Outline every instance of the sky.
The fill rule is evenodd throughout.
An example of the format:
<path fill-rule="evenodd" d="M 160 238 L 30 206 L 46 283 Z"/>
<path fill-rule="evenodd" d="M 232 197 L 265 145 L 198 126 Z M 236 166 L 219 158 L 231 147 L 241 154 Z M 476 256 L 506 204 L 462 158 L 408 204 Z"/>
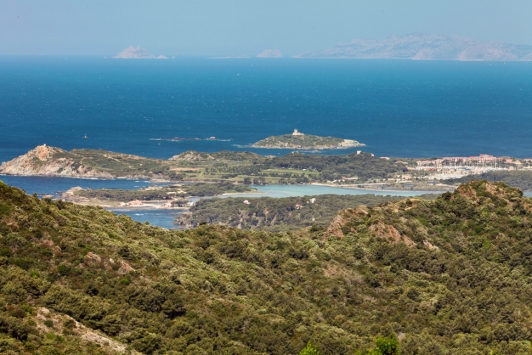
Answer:
<path fill-rule="evenodd" d="M 532 45 L 532 0 L 292 0 L 0 0 L 0 55 L 113 55 L 130 45 L 143 47 L 155 55 L 180 56 L 200 56 L 255 55 L 266 49 L 278 49 L 286 56 L 325 49 L 341 42 L 348 42 L 356 38 L 367 39 L 383 39 L 393 35 L 404 35 L 414 32 L 463 36 L 486 42 L 493 41 Z"/>

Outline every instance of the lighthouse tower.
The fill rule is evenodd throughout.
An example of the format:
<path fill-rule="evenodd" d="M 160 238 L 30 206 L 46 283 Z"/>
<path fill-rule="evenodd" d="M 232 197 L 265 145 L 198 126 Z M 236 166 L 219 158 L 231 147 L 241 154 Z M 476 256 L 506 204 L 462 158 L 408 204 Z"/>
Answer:
<path fill-rule="evenodd" d="M 300 132 L 299 133 L 298 129 L 294 129 L 293 133 L 291 134 L 294 136 L 302 136 L 305 134 Z"/>

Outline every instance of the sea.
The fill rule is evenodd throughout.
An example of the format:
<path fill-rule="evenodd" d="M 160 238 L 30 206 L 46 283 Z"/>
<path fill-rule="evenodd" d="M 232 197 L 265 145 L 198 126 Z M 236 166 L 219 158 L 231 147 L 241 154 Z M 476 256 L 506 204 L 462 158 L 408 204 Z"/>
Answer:
<path fill-rule="evenodd" d="M 128 60 L 88 57 L 0 57 L 0 162 L 10 160 L 43 143 L 68 150 L 79 148 L 101 149 L 166 159 L 188 150 L 211 152 L 223 150 L 250 151 L 267 155 L 286 155 L 290 150 L 256 149 L 249 145 L 268 136 L 290 133 L 296 128 L 303 133 L 354 139 L 366 144 L 363 148 L 307 153 L 312 154 L 348 154 L 360 149 L 378 156 L 413 157 L 469 156 L 483 154 L 524 158 L 532 157 L 532 62 L 480 62 L 323 59 L 236 59 L 180 58 L 165 60 Z M 0 180 L 39 194 L 52 194 L 73 187 L 138 188 L 150 183 L 121 180 L 105 181 L 72 179 L 11 177 L 0 176 Z M 177 137 L 197 140 L 165 140 Z M 154 224 L 169 226 L 161 221 Z"/>

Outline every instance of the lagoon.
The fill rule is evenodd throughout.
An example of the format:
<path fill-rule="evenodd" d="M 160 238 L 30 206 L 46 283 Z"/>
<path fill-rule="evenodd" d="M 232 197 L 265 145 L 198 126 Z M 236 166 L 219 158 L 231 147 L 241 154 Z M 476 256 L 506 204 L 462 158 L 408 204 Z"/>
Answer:
<path fill-rule="evenodd" d="M 83 179 L 73 178 L 49 177 L 10 176 L 0 176 L 0 180 L 9 185 L 20 188 L 31 194 L 35 193 L 39 195 L 51 195 L 59 199 L 62 193 L 73 187 L 79 186 L 83 188 L 100 189 L 104 188 L 119 189 L 136 189 L 152 185 L 150 181 L 139 181 L 122 179 L 108 180 Z M 413 196 L 430 193 L 442 193 L 435 191 L 393 191 L 365 190 L 315 185 L 279 185 L 251 186 L 258 191 L 251 193 L 229 194 L 221 196 L 212 196 L 203 198 L 219 197 L 223 198 L 236 197 L 268 197 L 277 198 L 298 196 L 327 194 L 350 195 L 358 195 L 367 194 L 401 196 Z M 131 218 L 142 223 L 148 222 L 152 225 L 170 229 L 177 228 L 172 222 L 178 214 L 183 212 L 173 209 L 108 209 L 116 214 L 126 214 Z M 198 201 L 199 197 L 190 200 Z"/>
<path fill-rule="evenodd" d="M 312 195 L 330 194 L 347 195 L 355 195 L 372 194 L 382 196 L 390 195 L 393 196 L 402 196 L 407 197 L 433 193 L 441 194 L 444 191 L 420 191 L 406 190 L 402 191 L 390 190 L 371 190 L 351 188 L 326 186 L 309 184 L 303 185 L 269 185 L 259 186 L 251 185 L 251 187 L 258 189 L 257 193 L 252 193 L 232 194 L 224 195 L 224 197 L 271 197 L 276 198 Z"/>
<path fill-rule="evenodd" d="M 143 223 L 147 222 L 151 225 L 160 227 L 168 229 L 179 229 L 173 222 L 178 214 L 184 211 L 177 211 L 174 209 L 118 209 L 120 208 L 112 209 L 108 209 L 108 210 L 119 215 L 124 214 L 136 221 Z"/>
<path fill-rule="evenodd" d="M 69 178 L 53 177 L 5 176 L 0 176 L 0 180 L 9 185 L 24 189 L 28 194 L 51 195 L 58 199 L 62 192 L 77 186 L 94 189 L 108 188 L 123 189 L 136 189 L 152 185 L 150 181 L 140 181 L 120 179 L 112 180 L 100 180 Z M 220 196 L 201 197 L 208 198 L 218 197 L 222 198 L 239 197 L 269 197 L 276 198 L 318 195 L 324 194 L 353 195 L 371 194 L 383 196 L 387 195 L 408 197 L 434 193 L 439 194 L 443 191 L 421 191 L 371 190 L 314 185 L 309 184 L 305 185 L 266 185 L 262 186 L 250 185 L 258 191 L 251 193 L 228 194 Z M 175 227 L 173 221 L 177 215 L 183 211 L 160 209 L 109 209 L 118 214 L 125 214 L 138 222 L 148 222 L 152 225 L 170 229 Z M 525 196 L 532 197 L 532 192 L 525 192 Z M 190 200 L 197 201 L 202 198 L 197 197 Z"/>

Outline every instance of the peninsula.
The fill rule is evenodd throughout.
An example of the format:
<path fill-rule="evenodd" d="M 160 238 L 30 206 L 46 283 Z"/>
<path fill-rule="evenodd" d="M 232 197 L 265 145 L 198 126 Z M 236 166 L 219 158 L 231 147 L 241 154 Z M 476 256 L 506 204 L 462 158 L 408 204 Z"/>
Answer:
<path fill-rule="evenodd" d="M 0 175 L 38 176 L 101 179 L 140 179 L 158 182 L 216 183 L 229 182 L 236 185 L 297 184 L 315 184 L 373 190 L 418 190 L 433 191 L 454 190 L 458 184 L 473 180 L 501 181 L 526 191 L 532 191 L 532 159 L 522 159 L 506 157 L 497 157 L 485 154 L 467 157 L 448 157 L 424 159 L 377 157 L 370 153 L 358 151 L 347 154 L 330 155 L 294 153 L 278 156 L 267 156 L 245 151 L 232 151 L 208 152 L 187 151 L 166 159 L 158 159 L 102 150 L 84 149 L 65 150 L 42 144 L 22 155 L 0 165 Z M 345 139 L 316 137 L 329 142 L 314 145 L 311 149 L 319 149 L 327 144 L 331 150 Z M 254 146 L 258 148 L 280 147 L 271 137 L 270 144 Z M 285 144 L 286 149 L 302 149 L 288 144 L 292 136 L 287 136 Z M 292 138 L 297 140 L 301 135 Z"/>
<path fill-rule="evenodd" d="M 301 149 L 305 150 L 312 149 L 320 150 L 335 149 L 342 149 L 365 146 L 366 145 L 355 140 L 353 140 L 331 137 L 324 137 L 313 135 L 304 134 L 295 129 L 293 133 L 279 136 L 272 136 L 259 141 L 252 145 L 253 148 L 287 149 Z"/>
<path fill-rule="evenodd" d="M 44 144 L 10 161 L 0 164 L 0 174 L 27 176 L 48 176 L 78 178 L 113 179 L 117 178 L 138 179 L 156 179 L 172 180 L 173 172 L 168 161 L 100 150 L 80 149 L 75 149 L 71 151 L 66 151 L 60 148 L 52 147 Z"/>

